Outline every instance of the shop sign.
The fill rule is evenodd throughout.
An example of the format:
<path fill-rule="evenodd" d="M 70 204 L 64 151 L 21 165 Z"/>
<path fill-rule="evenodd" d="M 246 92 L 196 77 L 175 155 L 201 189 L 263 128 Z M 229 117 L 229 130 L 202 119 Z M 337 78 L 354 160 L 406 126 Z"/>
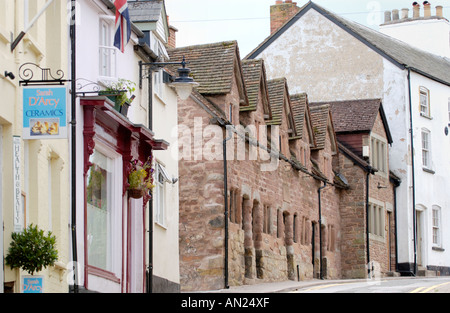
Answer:
<path fill-rule="evenodd" d="M 43 293 L 43 289 L 44 277 L 42 276 L 23 276 L 22 279 L 22 293 Z"/>
<path fill-rule="evenodd" d="M 23 88 L 23 139 L 67 139 L 67 86 L 27 86 Z"/>

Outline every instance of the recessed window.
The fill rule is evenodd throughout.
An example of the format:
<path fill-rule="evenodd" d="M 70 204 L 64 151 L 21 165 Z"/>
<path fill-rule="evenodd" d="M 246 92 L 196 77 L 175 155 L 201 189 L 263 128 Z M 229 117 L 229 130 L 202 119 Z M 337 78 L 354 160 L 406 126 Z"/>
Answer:
<path fill-rule="evenodd" d="M 441 211 L 439 206 L 434 205 L 432 211 L 432 227 L 433 245 L 439 247 L 441 246 L 441 226 L 440 228 L 441 222 Z"/>
<path fill-rule="evenodd" d="M 430 131 L 426 129 L 422 129 L 422 134 L 421 132 L 422 138 L 422 163 L 423 167 L 427 169 L 431 169 L 431 136 Z"/>
<path fill-rule="evenodd" d="M 371 140 L 371 147 L 370 152 L 371 150 L 370 162 L 372 166 L 373 167 L 377 169 L 380 173 L 387 173 L 387 146 L 386 142 L 378 138 L 372 137 Z"/>
<path fill-rule="evenodd" d="M 371 203 L 369 205 L 369 233 L 375 235 L 379 236 L 384 238 L 385 236 L 385 231 L 384 233 L 385 225 L 385 215 L 384 213 L 385 211 L 383 206 Z"/>
<path fill-rule="evenodd" d="M 421 116 L 430 117 L 430 94 L 428 89 L 424 87 L 420 87 L 420 114 Z"/>

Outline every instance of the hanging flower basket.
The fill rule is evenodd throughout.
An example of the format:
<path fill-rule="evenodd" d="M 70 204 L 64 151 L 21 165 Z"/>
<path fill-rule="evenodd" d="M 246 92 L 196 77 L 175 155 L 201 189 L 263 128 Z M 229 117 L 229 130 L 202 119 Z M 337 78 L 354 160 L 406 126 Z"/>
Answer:
<path fill-rule="evenodd" d="M 145 191 L 141 189 L 128 189 L 128 193 L 129 197 L 135 199 L 139 199 L 143 197 L 145 193 Z"/>
<path fill-rule="evenodd" d="M 130 173 L 128 177 L 128 184 L 129 182 L 128 193 L 129 197 L 136 199 L 142 198 L 146 194 L 154 188 L 153 182 L 153 178 L 152 159 L 150 156 L 147 161 L 143 163 L 137 160 L 131 161 L 132 167 Z"/>

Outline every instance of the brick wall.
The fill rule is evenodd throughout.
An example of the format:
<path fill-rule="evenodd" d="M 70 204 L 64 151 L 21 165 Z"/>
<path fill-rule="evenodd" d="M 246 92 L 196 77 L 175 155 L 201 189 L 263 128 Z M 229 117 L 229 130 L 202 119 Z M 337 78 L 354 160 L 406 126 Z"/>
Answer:
<path fill-rule="evenodd" d="M 271 34 L 278 30 L 283 24 L 297 13 L 300 9 L 295 2 L 289 1 L 284 1 L 284 3 L 281 1 L 276 1 L 276 4 L 270 7 L 271 26 L 270 30 Z"/>

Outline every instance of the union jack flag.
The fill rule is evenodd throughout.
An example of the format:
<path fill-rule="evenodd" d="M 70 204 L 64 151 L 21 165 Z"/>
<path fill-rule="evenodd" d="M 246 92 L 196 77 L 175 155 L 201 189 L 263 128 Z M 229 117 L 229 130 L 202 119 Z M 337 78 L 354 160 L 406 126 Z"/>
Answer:
<path fill-rule="evenodd" d="M 123 53 L 126 45 L 129 41 L 131 36 L 131 23 L 129 15 L 128 5 L 127 0 L 115 0 L 114 5 L 115 3 L 116 10 L 115 29 L 114 46 L 116 47 Z"/>

